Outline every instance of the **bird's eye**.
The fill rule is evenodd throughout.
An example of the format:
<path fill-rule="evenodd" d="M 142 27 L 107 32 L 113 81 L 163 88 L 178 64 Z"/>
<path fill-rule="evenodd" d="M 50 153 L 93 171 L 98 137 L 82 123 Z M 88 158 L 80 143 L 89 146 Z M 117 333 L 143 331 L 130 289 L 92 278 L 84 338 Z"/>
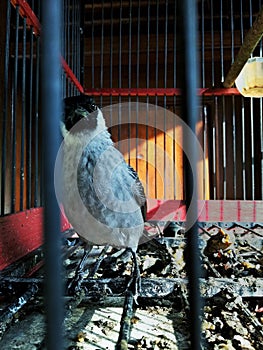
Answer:
<path fill-rule="evenodd" d="M 91 113 L 97 110 L 97 106 L 94 104 L 90 104 L 88 107 L 89 112 Z"/>

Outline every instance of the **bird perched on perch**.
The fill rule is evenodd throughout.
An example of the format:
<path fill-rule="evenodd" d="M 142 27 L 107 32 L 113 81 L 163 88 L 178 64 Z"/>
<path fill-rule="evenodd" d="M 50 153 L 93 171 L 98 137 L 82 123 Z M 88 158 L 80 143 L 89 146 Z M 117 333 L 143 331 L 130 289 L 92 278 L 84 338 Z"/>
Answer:
<path fill-rule="evenodd" d="M 76 271 L 73 287 L 78 289 L 82 280 L 83 268 L 88 255 L 94 245 L 110 245 L 130 251 L 134 260 L 133 276 L 129 285 L 136 299 L 140 288 L 140 271 L 138 266 L 136 254 L 138 243 L 144 232 L 144 224 L 146 213 L 146 200 L 143 187 L 135 170 L 126 163 L 121 153 L 115 148 L 110 134 L 107 129 L 102 112 L 95 104 L 91 97 L 83 95 L 64 98 L 64 119 L 62 123 L 63 145 L 63 192 L 62 202 L 67 218 L 80 237 L 87 243 L 87 249 Z"/>

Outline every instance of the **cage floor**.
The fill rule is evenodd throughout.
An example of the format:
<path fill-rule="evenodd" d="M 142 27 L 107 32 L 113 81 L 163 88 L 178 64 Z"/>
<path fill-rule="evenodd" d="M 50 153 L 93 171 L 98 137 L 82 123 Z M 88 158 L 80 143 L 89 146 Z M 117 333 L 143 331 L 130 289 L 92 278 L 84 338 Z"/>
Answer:
<path fill-rule="evenodd" d="M 200 281 L 200 288 L 204 304 L 202 322 L 203 349 L 260 349 L 263 341 L 263 277 L 262 226 L 258 224 L 242 223 L 199 223 L 202 264 L 202 275 Z M 188 302 L 187 279 L 185 264 L 186 249 L 183 224 L 178 222 L 165 230 L 166 237 L 139 245 L 138 254 L 142 280 L 142 291 L 137 304 L 132 306 L 132 313 L 127 316 L 131 324 L 131 329 L 127 349 L 190 349 L 189 321 L 190 311 Z M 116 349 L 116 344 L 120 342 L 122 335 L 120 331 L 126 302 L 125 290 L 132 268 L 132 259 L 118 257 L 118 251 L 110 247 L 107 251 L 100 267 L 96 271 L 92 268 L 102 250 L 95 246 L 88 262 L 88 271 L 93 271 L 93 275 L 84 279 L 82 291 L 75 297 L 65 296 L 65 344 L 67 349 Z M 43 281 L 42 262 L 43 252 L 39 249 L 19 263 L 11 266 L 1 273 L 0 304 L 0 343 L 1 349 L 45 349 L 45 310 L 42 292 Z M 64 261 L 67 280 L 71 279 L 84 249 L 79 239 L 71 238 L 71 231 L 65 236 Z M 111 255 L 117 256 L 113 261 Z"/>

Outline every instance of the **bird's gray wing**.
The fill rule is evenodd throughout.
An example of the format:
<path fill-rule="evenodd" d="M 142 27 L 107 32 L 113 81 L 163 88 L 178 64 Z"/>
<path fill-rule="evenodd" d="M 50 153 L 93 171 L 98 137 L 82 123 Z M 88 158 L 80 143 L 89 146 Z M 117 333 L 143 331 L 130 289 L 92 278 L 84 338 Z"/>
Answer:
<path fill-rule="evenodd" d="M 129 227 L 132 225 L 141 225 L 144 221 L 144 213 L 145 197 L 143 188 L 136 173 L 132 168 L 128 166 L 120 152 L 114 147 L 108 147 L 101 153 L 101 135 L 99 140 L 94 140 L 94 146 L 92 141 L 89 145 L 88 149 L 84 150 L 82 159 L 79 164 L 78 171 L 78 186 L 81 198 L 91 214 L 102 222 L 113 227 Z"/>
<path fill-rule="evenodd" d="M 135 181 L 135 185 L 133 188 L 133 193 L 136 200 L 139 206 L 140 206 L 144 221 L 146 221 L 147 209 L 147 203 L 144 188 L 140 180 L 137 172 L 128 164 L 127 163 L 127 167 L 130 175 Z"/>

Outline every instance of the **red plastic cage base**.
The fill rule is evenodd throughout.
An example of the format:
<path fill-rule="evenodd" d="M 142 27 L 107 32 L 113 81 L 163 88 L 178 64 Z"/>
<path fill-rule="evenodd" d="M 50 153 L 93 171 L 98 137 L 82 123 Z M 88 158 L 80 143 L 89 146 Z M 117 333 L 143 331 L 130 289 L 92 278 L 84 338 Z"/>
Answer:
<path fill-rule="evenodd" d="M 0 217 L 0 270 L 3 269 L 41 246 L 43 242 L 43 208 L 34 208 L 26 211 Z M 198 220 L 202 222 L 248 222 L 250 223 L 263 222 L 263 201 L 256 201 L 208 200 L 206 201 L 198 201 Z M 148 199 L 148 209 L 147 220 L 158 221 L 166 221 L 170 220 L 179 221 L 184 221 L 186 218 L 186 208 L 182 200 L 162 200 Z M 61 226 L 62 232 L 71 226 L 62 215 L 62 222 Z"/>

